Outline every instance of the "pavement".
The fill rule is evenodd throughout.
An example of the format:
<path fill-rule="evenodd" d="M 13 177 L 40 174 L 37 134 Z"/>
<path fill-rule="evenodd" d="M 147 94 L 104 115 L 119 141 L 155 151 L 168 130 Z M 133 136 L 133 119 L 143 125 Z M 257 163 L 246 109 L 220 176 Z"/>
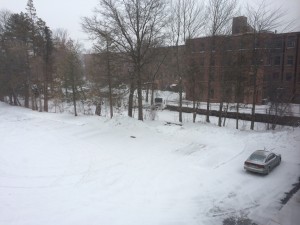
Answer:
<path fill-rule="evenodd" d="M 285 205 L 284 205 L 276 216 L 269 221 L 267 225 L 299 225 L 300 223 L 300 192 L 299 189 Z"/>

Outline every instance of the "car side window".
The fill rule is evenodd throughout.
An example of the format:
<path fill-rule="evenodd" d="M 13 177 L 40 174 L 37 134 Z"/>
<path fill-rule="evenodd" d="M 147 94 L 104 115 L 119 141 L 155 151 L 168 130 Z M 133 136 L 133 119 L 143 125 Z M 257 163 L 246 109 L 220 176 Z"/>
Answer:
<path fill-rule="evenodd" d="M 271 159 L 274 159 L 275 158 L 275 154 L 272 153 L 271 155 Z"/>
<path fill-rule="evenodd" d="M 266 162 L 268 162 L 273 159 L 275 158 L 275 154 L 271 153 L 273 154 L 270 154 L 267 158 Z"/>

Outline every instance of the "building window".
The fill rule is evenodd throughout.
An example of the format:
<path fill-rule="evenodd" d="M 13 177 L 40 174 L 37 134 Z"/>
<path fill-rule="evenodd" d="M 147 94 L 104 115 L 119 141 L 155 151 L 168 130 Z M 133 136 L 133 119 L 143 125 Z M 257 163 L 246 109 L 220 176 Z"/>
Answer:
<path fill-rule="evenodd" d="M 240 49 L 245 49 L 246 45 L 245 41 L 246 40 L 242 39 L 239 44 L 240 45 Z"/>
<path fill-rule="evenodd" d="M 227 44 L 226 48 L 227 46 L 227 50 L 232 50 L 232 44 L 231 40 L 227 40 L 226 44 Z"/>
<path fill-rule="evenodd" d="M 272 75 L 273 80 L 276 80 L 274 81 L 279 80 L 279 73 L 278 72 L 274 72 Z"/>
<path fill-rule="evenodd" d="M 216 45 L 214 44 L 212 44 L 211 49 L 211 50 L 213 53 L 216 49 Z"/>
<path fill-rule="evenodd" d="M 215 70 L 213 69 L 211 69 L 210 77 L 211 81 L 214 81 L 215 79 Z"/>
<path fill-rule="evenodd" d="M 197 43 L 193 40 L 189 40 L 185 43 L 187 43 L 188 49 L 189 51 L 193 53 L 197 52 Z M 173 51 L 174 55 L 178 54 L 177 53 L 177 49 L 175 47 Z"/>
<path fill-rule="evenodd" d="M 288 56 L 287 59 L 287 65 L 293 65 L 294 57 L 292 56 Z"/>
<path fill-rule="evenodd" d="M 201 69 L 198 74 L 200 78 L 202 78 L 203 80 L 204 74 L 204 73 Z"/>
<path fill-rule="evenodd" d="M 263 76 L 263 81 L 265 82 L 269 80 L 270 75 L 268 74 L 267 74 Z"/>
<path fill-rule="evenodd" d="M 255 48 L 259 48 L 260 46 L 260 40 L 259 39 L 255 39 Z"/>
<path fill-rule="evenodd" d="M 214 98 L 214 89 L 210 89 L 210 97 L 213 98 Z"/>
<path fill-rule="evenodd" d="M 200 51 L 205 51 L 205 47 L 204 43 L 200 43 Z"/>
<path fill-rule="evenodd" d="M 266 58 L 265 64 L 267 65 L 271 65 L 271 63 L 272 59 L 270 54 L 268 54 Z"/>
<path fill-rule="evenodd" d="M 231 96 L 231 93 L 232 91 L 230 87 L 226 88 L 226 92 L 225 90 L 226 96 Z"/>
<path fill-rule="evenodd" d="M 244 54 L 243 54 L 238 58 L 236 63 L 239 64 L 243 65 L 247 63 L 247 59 L 248 60 Z"/>
<path fill-rule="evenodd" d="M 215 66 L 215 61 L 214 56 L 211 60 L 211 66 Z"/>
<path fill-rule="evenodd" d="M 290 36 L 289 38 L 288 36 L 287 43 L 287 47 L 295 47 L 295 37 L 294 36 Z"/>
<path fill-rule="evenodd" d="M 199 62 L 200 66 L 204 66 L 204 58 L 200 58 L 200 64 Z"/>
<path fill-rule="evenodd" d="M 226 58 L 225 62 L 226 60 L 226 66 L 230 66 L 233 62 L 232 58 L 230 57 L 226 57 Z"/>
<path fill-rule="evenodd" d="M 281 59 L 281 57 L 279 56 L 275 56 L 274 59 L 274 65 L 280 65 Z"/>
<path fill-rule="evenodd" d="M 274 47 L 277 48 L 282 48 L 282 40 L 280 39 L 276 39 L 274 42 Z"/>
<path fill-rule="evenodd" d="M 286 73 L 286 81 L 291 81 L 292 79 L 292 73 Z"/>

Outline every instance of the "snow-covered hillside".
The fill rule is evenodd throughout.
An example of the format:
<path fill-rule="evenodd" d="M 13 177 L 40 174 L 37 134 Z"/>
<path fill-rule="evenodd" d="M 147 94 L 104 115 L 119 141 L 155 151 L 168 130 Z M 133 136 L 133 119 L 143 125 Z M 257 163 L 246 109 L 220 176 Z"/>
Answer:
<path fill-rule="evenodd" d="M 181 126 L 174 124 L 168 124 L 164 121 L 174 122 L 175 113 L 166 111 L 158 112 L 158 120 L 143 122 L 123 116 L 117 116 L 111 119 L 93 116 L 83 116 L 75 117 L 69 114 L 39 113 L 31 110 L 0 103 L 0 225 L 142 225 L 209 225 L 222 224 L 223 219 L 229 216 L 243 214 L 260 224 L 265 224 L 277 213 L 281 206 L 280 201 L 298 179 L 300 172 L 300 129 L 285 128 L 278 131 L 240 131 L 230 128 L 220 128 L 211 124 L 199 123 L 185 123 Z M 243 168 L 243 161 L 255 150 L 264 148 L 282 154 L 282 164 L 267 176 L 263 176 L 245 172 Z"/>

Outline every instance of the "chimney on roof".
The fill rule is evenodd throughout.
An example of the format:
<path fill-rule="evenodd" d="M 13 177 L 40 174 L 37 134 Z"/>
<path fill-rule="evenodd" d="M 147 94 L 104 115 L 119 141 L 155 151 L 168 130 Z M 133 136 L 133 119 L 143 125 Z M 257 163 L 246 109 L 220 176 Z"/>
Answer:
<path fill-rule="evenodd" d="M 232 23 L 232 35 L 244 33 L 248 31 L 247 17 L 243 16 L 238 16 L 240 17 L 234 17 Z"/>

